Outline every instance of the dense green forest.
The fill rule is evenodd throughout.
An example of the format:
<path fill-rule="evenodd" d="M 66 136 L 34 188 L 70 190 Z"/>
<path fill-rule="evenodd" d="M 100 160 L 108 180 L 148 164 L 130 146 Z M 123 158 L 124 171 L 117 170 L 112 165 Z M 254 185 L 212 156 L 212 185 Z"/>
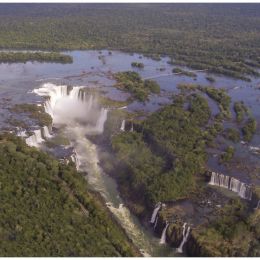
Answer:
<path fill-rule="evenodd" d="M 68 55 L 58 53 L 54 52 L 0 52 L 0 63 L 9 63 L 22 62 L 24 63 L 28 61 L 46 62 L 55 63 L 72 63 L 73 61 L 72 57 Z"/>
<path fill-rule="evenodd" d="M 136 132 L 124 132 L 113 137 L 112 143 L 112 147 L 115 152 L 118 161 L 116 174 L 123 191 L 131 190 L 131 194 L 138 194 L 138 196 L 134 195 L 131 199 L 136 200 L 136 204 L 151 206 L 160 201 L 174 200 L 186 197 L 188 194 L 197 188 L 196 180 L 205 170 L 204 166 L 207 158 L 206 151 L 206 145 L 207 139 L 211 134 L 206 129 L 211 113 L 206 99 L 200 95 L 196 94 L 185 96 L 176 96 L 171 105 L 168 105 L 154 113 L 145 120 L 135 127 Z M 139 197 L 142 193 L 142 199 Z"/>
<path fill-rule="evenodd" d="M 147 101 L 149 99 L 148 95 L 152 93 L 156 93 L 156 94 L 160 93 L 160 87 L 158 83 L 156 81 L 152 80 L 142 80 L 141 76 L 138 73 L 130 71 L 125 71 L 127 72 L 119 72 L 113 75 L 117 82 L 118 83 L 114 86 L 116 87 L 130 93 L 132 97 L 133 98 L 143 102 Z"/>
<path fill-rule="evenodd" d="M 170 55 L 173 64 L 187 65 L 193 68 L 202 69 L 243 79 L 248 80 L 248 76 L 258 76 L 256 69 L 260 67 L 260 4 L 254 4 L 1 4 L 0 11 L 0 48 L 46 49 L 50 50 L 102 48 L 115 49 L 132 52 L 140 52 L 153 57 L 160 55 Z"/>
<path fill-rule="evenodd" d="M 19 138 L 9 134 L 0 134 L 0 196 L 1 200 L 0 207 L 0 256 L 7 256 L 129 256 L 137 255 L 136 251 L 128 241 L 124 233 L 112 219 L 110 214 L 105 209 L 97 195 L 90 193 L 83 176 L 76 171 L 72 162 L 67 165 L 60 163 L 45 153 L 29 147 Z"/>
<path fill-rule="evenodd" d="M 260 252 L 260 210 L 249 211 L 247 205 L 243 203 L 238 199 L 232 201 L 220 210 L 217 218 L 205 227 L 201 227 L 193 231 L 193 237 L 196 241 L 196 248 L 193 249 L 196 253 L 192 256 L 222 257 L 224 256 L 235 257 L 244 257 L 248 256 L 255 257 L 259 256 Z"/>

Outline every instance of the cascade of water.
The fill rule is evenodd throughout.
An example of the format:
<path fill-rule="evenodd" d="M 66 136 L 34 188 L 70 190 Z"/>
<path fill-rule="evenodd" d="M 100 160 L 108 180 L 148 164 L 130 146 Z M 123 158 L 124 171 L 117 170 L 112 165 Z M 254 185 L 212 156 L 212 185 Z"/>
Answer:
<path fill-rule="evenodd" d="M 241 186 L 241 182 L 238 180 L 232 177 L 230 183 L 230 190 L 235 191 L 233 192 L 239 193 L 240 188 Z"/>
<path fill-rule="evenodd" d="M 155 230 L 158 222 L 158 217 L 157 215 L 154 226 L 153 227 L 154 231 Z"/>
<path fill-rule="evenodd" d="M 123 204 L 119 194 L 118 194 L 116 185 L 112 179 L 104 173 L 99 165 L 99 159 L 96 145 L 92 143 L 86 136 L 94 129 L 100 133 L 103 131 L 105 122 L 107 117 L 108 110 L 99 108 L 96 101 L 92 96 L 88 97 L 82 92 L 80 87 L 67 88 L 66 86 L 57 86 L 53 84 L 45 84 L 39 89 L 33 92 L 47 98 L 44 105 L 45 111 L 53 117 L 53 124 L 57 126 L 62 125 L 64 133 L 71 143 L 76 148 L 71 158 L 75 162 L 77 169 L 88 173 L 86 177 L 90 186 L 96 191 L 98 191 L 104 199 L 108 207 L 126 231 L 129 236 L 142 251 L 142 254 L 148 256 L 148 252 L 153 252 L 155 245 L 153 241 L 131 213 Z M 152 222 L 154 223 L 157 214 L 161 206 L 161 202 L 155 206 L 159 206 Z"/>
<path fill-rule="evenodd" d="M 104 123 L 105 123 L 107 119 L 107 115 L 108 111 L 107 109 L 102 108 L 96 124 L 96 129 L 95 129 L 97 133 L 103 133 L 104 129 Z"/>
<path fill-rule="evenodd" d="M 33 131 L 33 135 L 32 135 L 25 139 L 26 144 L 30 146 L 38 147 L 40 143 L 41 143 L 45 140 L 42 137 L 40 128 L 39 130 L 35 130 Z"/>
<path fill-rule="evenodd" d="M 132 122 L 130 132 L 133 132 L 134 130 L 133 124 Z"/>
<path fill-rule="evenodd" d="M 17 136 L 24 137 L 28 136 L 26 135 L 26 131 L 24 130 L 18 129 L 17 134 Z"/>
<path fill-rule="evenodd" d="M 219 181 L 218 174 L 216 172 L 212 172 L 211 177 L 209 184 L 211 185 L 215 185 L 219 186 Z"/>
<path fill-rule="evenodd" d="M 52 137 L 49 131 L 49 128 L 46 126 L 44 126 L 43 129 L 43 137 L 47 139 L 47 138 L 51 138 Z"/>
<path fill-rule="evenodd" d="M 166 235 L 167 229 L 169 225 L 170 224 L 166 222 L 166 224 L 163 230 L 160 241 L 160 244 L 165 244 L 166 242 Z"/>
<path fill-rule="evenodd" d="M 74 150 L 73 154 L 71 156 L 72 161 L 75 163 L 77 171 L 78 169 L 79 171 L 80 166 L 80 162 L 78 158 L 77 152 Z"/>
<path fill-rule="evenodd" d="M 230 178 L 229 176 L 225 176 L 224 174 L 219 174 L 219 181 L 220 187 L 227 188 L 227 189 L 229 188 L 229 184 Z"/>
<path fill-rule="evenodd" d="M 123 120 L 121 124 L 120 130 L 123 131 L 125 131 L 125 120 Z"/>
<path fill-rule="evenodd" d="M 186 242 L 187 242 L 190 231 L 190 227 L 188 225 L 188 227 L 186 230 L 187 223 L 184 223 L 183 228 L 183 237 L 182 241 L 180 245 L 177 249 L 177 252 L 182 253 L 183 253 L 183 247 Z"/>
<path fill-rule="evenodd" d="M 251 187 L 247 185 L 239 180 L 233 177 L 225 176 L 224 174 L 220 174 L 215 172 L 212 172 L 211 177 L 209 184 L 229 189 L 230 190 L 237 193 L 239 197 L 249 200 L 251 200 L 252 196 L 252 191 Z"/>
<path fill-rule="evenodd" d="M 150 222 L 152 224 L 154 224 L 156 217 L 158 213 L 161 208 L 161 202 L 157 203 L 153 211 Z"/>

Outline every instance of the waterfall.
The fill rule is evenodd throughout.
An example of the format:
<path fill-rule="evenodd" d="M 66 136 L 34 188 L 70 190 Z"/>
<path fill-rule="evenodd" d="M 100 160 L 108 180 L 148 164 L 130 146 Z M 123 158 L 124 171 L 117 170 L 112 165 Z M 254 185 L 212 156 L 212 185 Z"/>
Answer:
<path fill-rule="evenodd" d="M 160 202 L 158 203 L 157 203 L 153 211 L 150 222 L 152 224 L 156 223 L 155 222 L 156 217 L 158 213 L 161 208 L 162 204 L 161 206 L 161 202 Z"/>
<path fill-rule="evenodd" d="M 84 86 L 79 86 L 69 87 L 65 85 L 57 85 L 50 83 L 45 83 L 39 88 L 32 91 L 40 96 L 46 97 L 46 101 L 44 102 L 44 106 L 45 112 L 51 116 L 53 120 L 53 124 L 62 124 L 60 125 L 69 124 L 77 124 L 78 122 L 85 125 L 86 130 L 86 134 L 101 134 L 104 130 L 104 125 L 107 119 L 108 110 L 104 108 L 100 108 L 98 104 L 97 99 L 92 96 L 94 95 L 87 96 L 84 90 Z"/>
<path fill-rule="evenodd" d="M 43 129 L 43 137 L 47 139 L 47 138 L 51 138 L 52 137 L 49 131 L 49 128 L 46 126 L 44 126 Z"/>
<path fill-rule="evenodd" d="M 102 108 L 100 113 L 100 117 L 99 115 L 96 126 L 96 132 L 99 133 L 103 133 L 104 129 L 104 123 L 105 123 L 107 119 L 107 115 L 108 111 L 107 109 Z"/>
<path fill-rule="evenodd" d="M 133 124 L 132 122 L 130 132 L 133 132 L 134 131 Z"/>
<path fill-rule="evenodd" d="M 167 229 L 169 225 L 170 224 L 166 222 L 166 224 L 163 230 L 160 241 L 160 244 L 165 244 L 166 242 L 166 235 Z"/>
<path fill-rule="evenodd" d="M 97 146 L 87 138 L 88 134 L 94 131 L 99 134 L 103 132 L 108 110 L 100 108 L 98 104 L 97 99 L 92 96 L 87 96 L 81 87 L 75 87 L 59 86 L 50 83 L 43 84 L 41 88 L 33 91 L 35 93 L 46 98 L 44 105 L 45 111 L 51 115 L 53 120 L 55 127 L 60 129 L 75 149 L 71 155 L 71 159 L 76 165 L 77 169 L 87 173 L 86 178 L 89 186 L 103 197 L 109 209 L 113 214 L 124 229 L 129 237 L 141 251 L 143 255 L 147 256 L 154 251 L 154 247 L 158 246 L 139 222 L 123 204 L 115 182 L 112 178 L 105 174 L 100 166 Z"/>
<path fill-rule="evenodd" d="M 74 148 L 72 155 L 70 156 L 72 161 L 73 163 L 74 161 L 77 171 L 78 171 L 80 167 L 80 162 L 78 158 L 78 155 L 75 149 Z"/>
<path fill-rule="evenodd" d="M 183 247 L 186 242 L 187 242 L 190 231 L 190 227 L 188 225 L 188 229 L 187 227 L 186 229 L 187 223 L 184 223 L 183 228 L 183 238 L 181 243 L 179 247 L 177 248 L 177 252 L 182 253 L 183 253 Z"/>
<path fill-rule="evenodd" d="M 19 128 L 18 127 L 17 136 L 23 137 L 27 137 L 26 131 L 24 130 L 22 130 Z"/>
<path fill-rule="evenodd" d="M 125 120 L 123 120 L 120 128 L 121 131 L 125 131 Z"/>
<path fill-rule="evenodd" d="M 211 179 L 209 183 L 210 185 L 221 186 L 219 187 L 229 188 L 229 184 L 230 178 L 229 176 L 225 176 L 224 174 L 220 174 L 215 172 L 212 172 Z"/>
<path fill-rule="evenodd" d="M 238 196 L 244 199 L 251 200 L 252 196 L 252 190 L 250 186 L 233 177 L 230 178 L 230 177 L 220 173 L 212 172 L 211 177 L 209 184 L 212 185 L 222 187 L 230 190 L 238 194 Z"/>
<path fill-rule="evenodd" d="M 154 226 L 153 227 L 154 231 L 155 230 L 158 222 L 158 217 L 157 215 Z"/>
<path fill-rule="evenodd" d="M 211 178 L 209 184 L 211 185 L 215 185 L 219 186 L 219 183 L 218 174 L 214 172 L 211 173 Z"/>
<path fill-rule="evenodd" d="M 45 140 L 42 137 L 41 130 L 39 129 L 40 130 L 35 130 L 33 131 L 33 135 L 32 135 L 25 139 L 26 144 L 30 146 L 38 147 L 40 143 L 41 143 Z"/>

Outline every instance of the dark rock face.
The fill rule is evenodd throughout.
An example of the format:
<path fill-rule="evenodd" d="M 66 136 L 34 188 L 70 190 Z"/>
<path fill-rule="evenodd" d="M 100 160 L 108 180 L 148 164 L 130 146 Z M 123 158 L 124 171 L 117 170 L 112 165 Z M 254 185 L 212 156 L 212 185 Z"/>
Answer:
<path fill-rule="evenodd" d="M 179 247 L 183 238 L 183 233 L 182 235 L 183 227 L 183 223 L 177 222 L 178 223 L 170 224 L 168 229 L 167 232 L 166 240 L 170 245 L 171 246 L 175 248 Z"/>
<path fill-rule="evenodd" d="M 194 233 L 192 232 L 191 231 L 190 236 L 187 242 L 186 247 L 187 255 L 193 257 L 199 257 L 203 255 L 201 255 L 202 251 L 201 253 L 201 248 L 199 244 L 194 236 Z"/>

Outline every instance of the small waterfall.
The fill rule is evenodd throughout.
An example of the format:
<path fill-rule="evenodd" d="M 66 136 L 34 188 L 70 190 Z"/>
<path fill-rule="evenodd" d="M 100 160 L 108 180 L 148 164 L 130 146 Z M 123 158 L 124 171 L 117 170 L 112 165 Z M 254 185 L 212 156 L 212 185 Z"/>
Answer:
<path fill-rule="evenodd" d="M 71 160 L 75 163 L 77 171 L 78 171 L 80 166 L 80 162 L 78 158 L 77 152 L 74 150 L 72 155 L 71 156 Z"/>
<path fill-rule="evenodd" d="M 100 114 L 100 115 L 97 121 L 96 125 L 96 129 L 95 129 L 97 133 L 103 133 L 104 129 L 104 123 L 105 123 L 107 119 L 107 115 L 108 111 L 107 109 L 102 108 Z"/>
<path fill-rule="evenodd" d="M 43 136 L 46 140 L 47 139 L 52 137 L 49 131 L 49 128 L 46 126 L 44 126 L 43 129 Z"/>
<path fill-rule="evenodd" d="M 177 252 L 182 253 L 183 253 L 183 247 L 186 242 L 187 242 L 190 231 L 190 229 L 189 225 L 187 229 L 186 226 L 187 228 L 187 223 L 184 223 L 183 228 L 183 237 L 182 241 L 180 245 L 177 249 Z"/>
<path fill-rule="evenodd" d="M 17 136 L 23 137 L 27 137 L 26 131 L 24 130 L 18 129 L 17 134 Z"/>
<path fill-rule="evenodd" d="M 38 130 L 33 131 L 33 135 L 32 135 L 25 139 L 26 144 L 30 146 L 38 147 L 40 143 L 41 143 L 45 140 L 42 137 L 41 131 L 40 129 Z"/>
<path fill-rule="evenodd" d="M 209 184 L 212 185 L 222 187 L 230 190 L 238 194 L 238 196 L 239 196 L 244 199 L 251 200 L 252 196 L 252 190 L 250 186 L 233 177 L 226 176 L 226 175 L 214 172 L 212 172 L 211 177 Z"/>
<path fill-rule="evenodd" d="M 133 132 L 134 130 L 133 124 L 132 122 L 130 132 Z"/>
<path fill-rule="evenodd" d="M 123 120 L 121 124 L 120 130 L 123 131 L 125 131 L 125 120 Z"/>
<path fill-rule="evenodd" d="M 165 244 L 166 242 L 166 235 L 167 229 L 169 225 L 170 224 L 166 222 L 165 228 L 163 230 L 160 241 L 160 244 Z"/>
<path fill-rule="evenodd" d="M 154 231 L 155 230 L 158 222 L 158 217 L 157 215 L 154 226 L 153 227 Z"/>
<path fill-rule="evenodd" d="M 160 210 L 162 205 L 161 206 L 161 202 L 160 202 L 158 203 L 157 203 L 153 211 L 150 222 L 152 224 L 156 223 L 155 222 L 155 220 L 159 211 Z"/>

